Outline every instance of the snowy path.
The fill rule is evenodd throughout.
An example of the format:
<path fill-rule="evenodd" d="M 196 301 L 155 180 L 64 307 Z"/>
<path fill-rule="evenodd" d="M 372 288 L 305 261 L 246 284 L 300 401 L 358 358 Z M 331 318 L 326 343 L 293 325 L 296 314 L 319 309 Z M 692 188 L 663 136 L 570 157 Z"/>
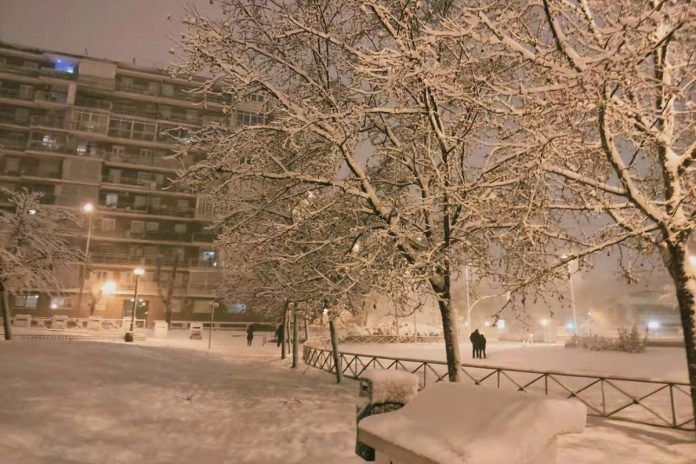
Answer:
<path fill-rule="evenodd" d="M 352 382 L 338 387 L 329 375 L 302 366 L 295 372 L 281 365 L 270 346 L 247 349 L 237 337 L 238 346 L 234 354 L 208 353 L 203 351 L 108 343 L 41 341 L 16 341 L 0 344 L 0 363 L 3 367 L 3 387 L 0 391 L 0 460 L 3 464 L 124 463 L 186 463 L 209 464 L 236 463 L 304 463 L 355 462 L 353 450 L 356 385 Z"/>
<path fill-rule="evenodd" d="M 0 399 L 0 463 L 5 464 L 127 464 L 183 463 L 210 464 L 257 463 L 361 463 L 353 454 L 356 382 L 348 380 L 345 385 L 336 386 L 331 375 L 302 365 L 295 372 L 276 359 L 275 346 L 255 346 L 249 350 L 241 337 L 229 337 L 217 335 L 212 352 L 207 352 L 207 340 L 190 342 L 174 334 L 174 340 L 149 340 L 137 345 L 102 343 L 17 340 L 10 343 L 0 342 L 0 362 L 3 378 Z M 652 427 L 594 420 L 584 434 L 561 438 L 558 463 L 599 464 L 626 462 L 687 464 L 696 453 L 693 434 Z"/>

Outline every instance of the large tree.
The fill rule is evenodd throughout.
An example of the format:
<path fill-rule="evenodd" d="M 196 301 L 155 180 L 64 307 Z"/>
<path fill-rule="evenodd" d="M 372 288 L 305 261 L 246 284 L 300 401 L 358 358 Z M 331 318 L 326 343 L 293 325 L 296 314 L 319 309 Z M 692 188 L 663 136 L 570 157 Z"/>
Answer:
<path fill-rule="evenodd" d="M 268 210 L 280 213 L 278 191 L 291 185 L 300 195 L 329 191 L 349 198 L 370 228 L 370 246 L 379 246 L 385 257 L 384 276 L 404 278 L 416 285 L 423 282 L 437 298 L 441 313 L 450 381 L 460 380 L 456 311 L 452 305 L 452 279 L 464 260 L 484 271 L 491 265 L 491 244 L 517 226 L 509 204 L 511 194 L 529 188 L 518 173 L 505 170 L 505 164 L 491 162 L 476 139 L 485 135 L 490 111 L 477 102 L 486 85 L 476 80 L 482 62 L 469 57 L 482 54 L 474 42 L 455 47 L 443 47 L 424 31 L 450 17 L 449 2 L 323 1 L 268 2 L 257 0 L 222 0 L 222 19 L 210 19 L 192 11 L 180 44 L 186 61 L 176 69 L 181 74 L 206 73 L 210 79 L 198 89 L 202 93 L 223 93 L 232 97 L 229 115 L 234 117 L 234 103 L 247 101 L 256 93 L 271 99 L 265 120 L 227 130 L 209 127 L 189 138 L 186 150 L 203 150 L 207 159 L 191 167 L 186 175 L 198 189 L 219 196 L 219 185 L 236 185 L 241 188 L 226 200 L 239 203 L 236 193 L 250 186 L 267 186 Z M 495 67 L 499 64 L 489 60 L 484 66 Z"/>
<path fill-rule="evenodd" d="M 530 206 L 538 213 L 529 222 L 548 238 L 543 242 L 521 241 L 506 251 L 519 257 L 519 278 L 510 284 L 517 287 L 539 284 L 572 261 L 612 252 L 621 257 L 624 274 L 630 278 L 636 255 L 657 255 L 672 279 L 681 318 L 694 408 L 696 412 L 696 260 L 692 234 L 696 223 L 696 133 L 694 97 L 696 69 L 696 17 L 690 1 L 591 1 L 540 0 L 532 2 L 460 2 L 452 6 L 452 19 L 426 31 L 434 40 L 449 43 L 478 43 L 492 61 L 506 60 L 507 70 L 483 68 L 475 77 L 487 86 L 486 102 L 499 114 L 489 145 L 537 186 Z"/>
<path fill-rule="evenodd" d="M 39 203 L 41 194 L 24 190 L 11 191 L 0 187 L 0 198 L 9 205 L 0 210 L 0 303 L 2 304 L 5 339 L 11 339 L 11 315 L 7 295 L 30 291 L 58 293 L 65 283 L 61 280 L 62 272 L 70 272 L 69 267 L 82 262 L 82 254 L 69 240 L 75 233 L 73 227 L 77 222 L 76 216 L 64 208 L 50 207 Z"/>

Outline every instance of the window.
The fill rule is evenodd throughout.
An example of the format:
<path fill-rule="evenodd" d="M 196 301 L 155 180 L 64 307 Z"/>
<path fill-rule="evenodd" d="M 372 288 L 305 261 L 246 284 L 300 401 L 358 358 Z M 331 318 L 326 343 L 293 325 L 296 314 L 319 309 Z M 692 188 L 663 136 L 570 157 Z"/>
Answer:
<path fill-rule="evenodd" d="M 160 114 L 162 118 L 167 119 L 171 117 L 172 111 L 171 107 L 167 106 L 161 106 L 160 109 Z"/>
<path fill-rule="evenodd" d="M 195 300 L 193 303 L 193 313 L 203 314 L 207 314 L 211 312 L 210 302 L 205 300 Z"/>
<path fill-rule="evenodd" d="M 114 207 L 118 206 L 118 194 L 114 193 L 107 193 L 105 202 L 106 206 L 110 206 Z"/>
<path fill-rule="evenodd" d="M 171 309 L 172 313 L 177 313 L 181 312 L 183 308 L 182 301 L 180 300 L 172 300 L 171 303 Z"/>
<path fill-rule="evenodd" d="M 114 155 L 124 155 L 125 153 L 125 147 L 123 146 L 116 145 L 112 145 L 111 149 L 111 153 Z"/>
<path fill-rule="evenodd" d="M 50 149 L 56 149 L 58 144 L 56 139 L 53 135 L 49 135 L 47 134 L 42 136 L 42 139 L 41 144 L 45 147 L 49 148 Z"/>
<path fill-rule="evenodd" d="M 19 173 L 20 169 L 20 158 L 8 157 L 6 158 L 5 159 L 5 173 Z"/>
<path fill-rule="evenodd" d="M 158 232 L 159 230 L 159 223 L 157 222 L 147 222 L 146 224 L 146 228 L 147 232 Z"/>
<path fill-rule="evenodd" d="M 115 230 L 116 220 L 113 218 L 103 218 L 101 224 L 101 231 L 106 232 L 113 231 Z"/>
<path fill-rule="evenodd" d="M 39 63 L 32 61 L 24 61 L 23 63 L 23 67 L 26 68 L 31 69 L 38 70 L 39 66 Z"/>
<path fill-rule="evenodd" d="M 151 149 L 140 149 L 140 162 L 144 164 L 150 164 L 152 159 L 152 153 L 153 153 Z"/>
<path fill-rule="evenodd" d="M 30 118 L 30 112 L 28 108 L 18 107 L 16 108 L 15 109 L 15 116 L 18 122 L 28 122 Z"/>
<path fill-rule="evenodd" d="M 14 306 L 23 308 L 28 309 L 36 309 L 38 305 L 39 295 L 37 294 L 28 294 L 24 295 L 15 295 Z"/>
<path fill-rule="evenodd" d="M 182 234 L 186 233 L 187 229 L 187 225 L 184 223 L 179 223 L 174 225 L 174 232 L 178 234 Z"/>
<path fill-rule="evenodd" d="M 20 85 L 19 94 L 20 98 L 25 99 L 32 99 L 33 97 L 34 88 L 32 86 L 26 85 Z"/>
<path fill-rule="evenodd" d="M 184 209 L 189 207 L 189 201 L 186 199 L 177 199 L 177 207 L 180 208 Z"/>
<path fill-rule="evenodd" d="M 90 132 L 106 133 L 108 125 L 108 116 L 103 113 L 99 113 L 88 110 L 77 109 L 73 111 L 71 128 L 75 130 Z"/>
<path fill-rule="evenodd" d="M 168 96 L 170 97 L 174 95 L 174 88 L 172 84 L 162 84 L 162 86 L 161 90 L 163 95 Z"/>
<path fill-rule="evenodd" d="M 131 224 L 131 232 L 136 233 L 143 233 L 145 229 L 145 222 L 143 221 L 132 221 Z"/>
<path fill-rule="evenodd" d="M 256 102 L 263 102 L 264 100 L 264 96 L 260 94 L 253 94 L 250 96 L 250 100 Z"/>
<path fill-rule="evenodd" d="M 71 308 L 71 297 L 52 297 L 51 300 L 50 307 L 52 310 L 67 309 Z"/>
<path fill-rule="evenodd" d="M 246 111 L 236 110 L 236 120 L 238 125 L 250 125 L 263 124 L 264 120 L 263 115 Z"/>
<path fill-rule="evenodd" d="M 134 208 L 139 208 L 141 209 L 147 206 L 147 198 L 146 196 L 136 195 L 134 199 Z"/>

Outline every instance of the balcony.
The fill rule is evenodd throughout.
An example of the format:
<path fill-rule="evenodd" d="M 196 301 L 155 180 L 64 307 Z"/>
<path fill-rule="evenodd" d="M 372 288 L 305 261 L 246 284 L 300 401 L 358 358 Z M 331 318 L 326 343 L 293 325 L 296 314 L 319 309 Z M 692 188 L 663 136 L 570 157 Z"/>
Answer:
<path fill-rule="evenodd" d="M 103 176 L 103 182 L 104 182 L 122 185 L 135 186 L 150 190 L 158 190 L 163 188 L 165 186 L 158 184 L 155 180 L 147 179 L 142 179 L 134 177 L 120 176 L 117 177 L 113 176 Z"/>
<path fill-rule="evenodd" d="M 75 106 L 98 109 L 109 111 L 112 110 L 113 104 L 111 101 L 99 99 L 88 97 L 80 97 L 76 99 Z"/>
<path fill-rule="evenodd" d="M 26 147 L 26 140 L 23 138 L 0 138 L 0 148 L 12 150 L 24 150 Z"/>
<path fill-rule="evenodd" d="M 107 210 L 113 210 L 137 213 L 148 214 L 172 216 L 192 218 L 194 217 L 194 208 L 182 208 L 171 206 L 138 206 L 122 204 L 116 205 L 110 205 L 100 204 L 100 207 Z"/>
<path fill-rule="evenodd" d="M 194 232 L 192 236 L 192 241 L 197 242 L 206 242 L 210 243 L 215 241 L 217 237 L 217 233 L 210 231 L 204 231 L 202 232 Z"/>
<path fill-rule="evenodd" d="M 37 77 L 41 75 L 73 80 L 77 77 L 74 73 L 69 73 L 64 71 L 60 71 L 48 66 L 43 66 L 39 68 L 33 68 L 7 63 L 0 63 L 0 70 L 33 77 Z"/>
<path fill-rule="evenodd" d="M 67 92 L 51 91 L 36 91 L 34 99 L 38 102 L 45 102 L 61 104 L 65 104 L 67 101 Z"/>
<path fill-rule="evenodd" d="M 30 119 L 24 116 L 19 116 L 14 112 L 0 112 L 0 123 L 12 124 L 15 125 L 26 126 Z"/>
<path fill-rule="evenodd" d="M 24 100 L 34 100 L 34 92 L 28 92 L 24 90 L 10 88 L 0 87 L 0 97 L 4 98 L 8 98 Z"/>
<path fill-rule="evenodd" d="M 116 89 L 121 91 L 138 94 L 152 96 L 159 96 L 159 91 L 149 87 L 145 85 L 121 81 L 117 83 Z"/>
<path fill-rule="evenodd" d="M 35 115 L 31 117 L 30 122 L 31 126 L 46 127 L 63 129 L 66 126 L 65 121 L 65 117 L 61 115 L 60 117 L 53 116 L 47 115 Z"/>
<path fill-rule="evenodd" d="M 146 156 L 139 153 L 129 152 L 112 153 L 105 153 L 105 159 L 111 162 L 124 163 L 138 165 L 153 166 L 174 169 L 178 167 L 176 160 L 172 159 L 165 159 L 166 153 L 156 152 L 150 156 Z"/>

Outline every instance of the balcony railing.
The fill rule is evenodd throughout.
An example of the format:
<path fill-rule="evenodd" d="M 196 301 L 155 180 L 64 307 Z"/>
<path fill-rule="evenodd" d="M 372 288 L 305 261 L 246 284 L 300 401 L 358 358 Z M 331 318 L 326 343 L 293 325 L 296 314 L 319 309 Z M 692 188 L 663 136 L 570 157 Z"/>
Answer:
<path fill-rule="evenodd" d="M 35 91 L 35 101 L 41 101 L 53 103 L 58 103 L 62 104 L 67 102 L 67 92 L 49 91 Z"/>
<path fill-rule="evenodd" d="M 182 208 L 170 206 L 138 206 L 122 204 L 116 205 L 99 204 L 101 208 L 132 212 L 136 213 L 151 214 L 185 217 L 194 218 L 194 210 L 191 208 Z"/>
<path fill-rule="evenodd" d="M 93 108 L 105 110 L 112 110 L 113 104 L 111 101 L 98 99 L 87 97 L 81 97 L 76 99 L 75 105 L 80 107 Z"/>
<path fill-rule="evenodd" d="M 24 100 L 34 100 L 34 93 L 32 92 L 21 91 L 20 89 L 16 89 L 10 88 L 0 87 L 0 97 L 7 98 L 19 99 Z"/>
<path fill-rule="evenodd" d="M 157 181 L 149 179 L 142 179 L 134 177 L 120 176 L 117 177 L 113 176 L 103 176 L 103 182 L 125 185 L 141 187 L 150 190 L 158 190 L 163 188 L 164 186 L 157 183 Z"/>
<path fill-rule="evenodd" d="M 24 150 L 26 146 L 26 140 L 19 138 L 0 138 L 0 148 L 16 150 Z"/>
<path fill-rule="evenodd" d="M 14 112 L 0 112 L 0 123 L 4 123 L 24 126 L 29 122 L 29 118 L 25 116 L 19 116 Z"/>
<path fill-rule="evenodd" d="M 35 77 L 42 75 L 73 80 L 77 77 L 74 73 L 69 73 L 48 67 L 33 68 L 7 63 L 0 63 L 0 70 L 5 70 L 16 74 L 20 74 Z"/>
<path fill-rule="evenodd" d="M 207 232 L 197 232 L 193 233 L 192 238 L 194 242 L 213 242 L 217 238 L 217 234 L 213 232 L 209 232 L 205 231 Z"/>
<path fill-rule="evenodd" d="M 35 126 L 55 128 L 65 128 L 66 125 L 64 116 L 57 117 L 53 116 L 39 115 L 35 115 L 31 117 L 30 122 L 31 126 Z"/>

